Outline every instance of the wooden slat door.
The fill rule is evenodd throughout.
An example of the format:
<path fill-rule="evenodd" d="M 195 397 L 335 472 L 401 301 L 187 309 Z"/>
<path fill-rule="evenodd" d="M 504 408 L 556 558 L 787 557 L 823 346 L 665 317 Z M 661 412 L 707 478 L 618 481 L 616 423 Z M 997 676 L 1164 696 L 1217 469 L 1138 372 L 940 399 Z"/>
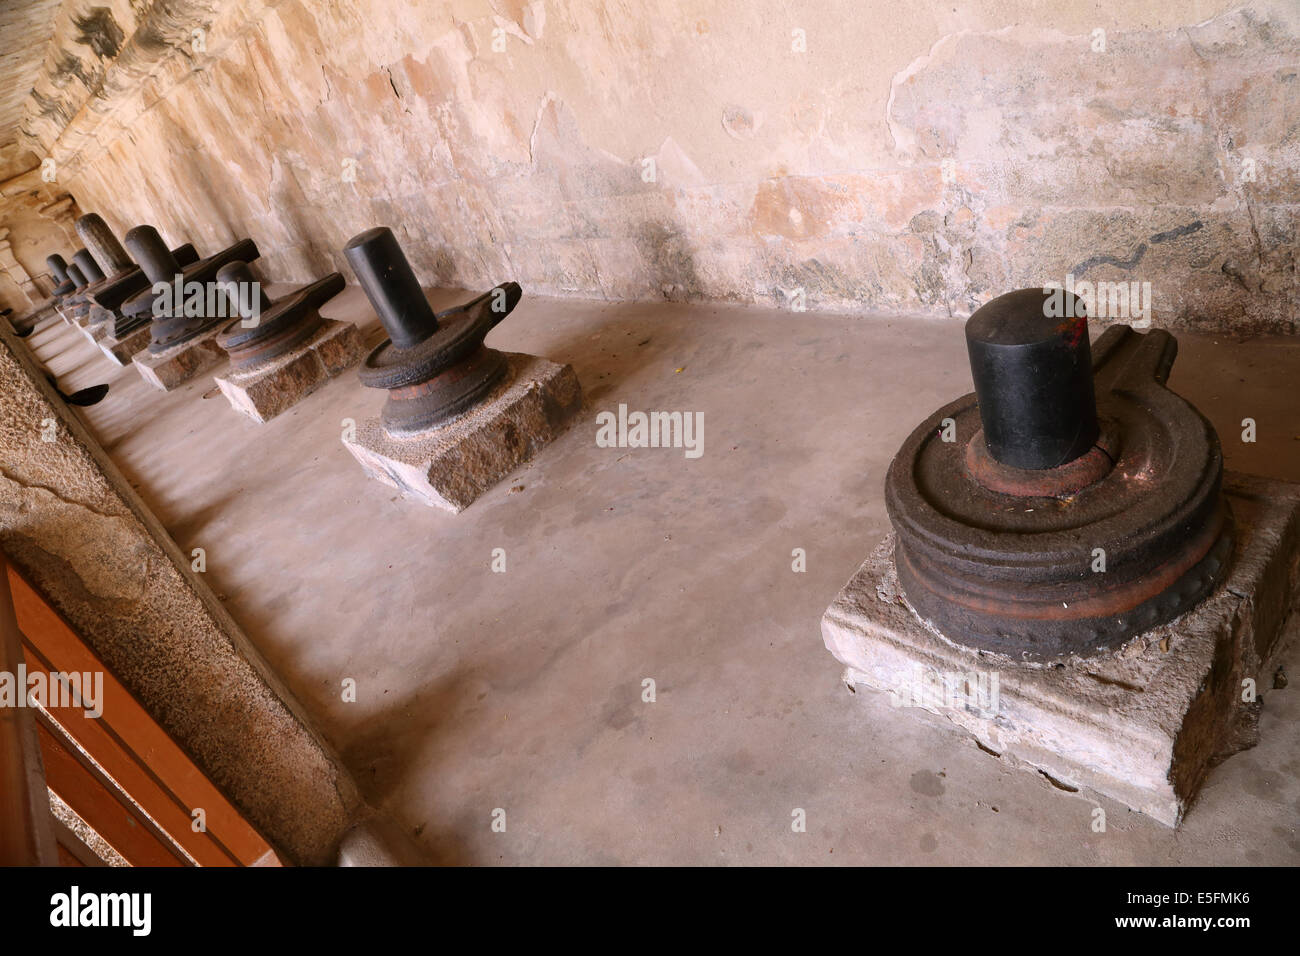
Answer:
<path fill-rule="evenodd" d="M 279 865 L 269 845 L 217 789 L 12 564 L 5 563 L 28 671 L 103 674 L 101 717 L 86 716 L 86 705 L 49 706 L 40 713 L 40 740 L 49 788 L 130 864 L 152 866 L 198 865 L 207 866 Z M 194 810 L 203 810 L 204 828 L 196 831 Z"/>

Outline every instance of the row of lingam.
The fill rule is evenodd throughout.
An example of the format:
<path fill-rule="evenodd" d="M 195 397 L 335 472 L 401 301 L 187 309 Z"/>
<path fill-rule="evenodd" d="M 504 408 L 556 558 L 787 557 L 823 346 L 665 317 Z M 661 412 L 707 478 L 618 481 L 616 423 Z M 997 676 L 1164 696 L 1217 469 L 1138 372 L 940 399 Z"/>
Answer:
<path fill-rule="evenodd" d="M 1300 490 L 1288 483 L 1224 474 L 1222 446 L 1210 420 L 1166 386 L 1178 344 L 1168 332 L 1113 325 L 1091 344 L 1086 301 L 1058 286 L 1013 291 L 984 304 L 964 325 L 975 390 L 935 410 L 904 442 L 884 478 L 884 501 L 893 529 L 839 593 L 821 620 L 825 645 L 845 667 L 845 682 L 885 690 L 898 705 L 943 716 L 1007 765 L 1036 769 L 1061 791 L 1098 791 L 1176 826 L 1212 766 L 1259 734 L 1261 699 L 1254 692 L 1279 660 L 1299 578 Z M 552 438 L 579 408 L 580 390 L 570 367 L 485 348 L 484 337 L 521 300 L 520 286 L 506 283 L 451 311 L 434 314 L 391 231 L 378 227 L 354 237 L 343 250 L 390 338 L 365 356 L 355 327 L 319 317 L 318 308 L 344 287 L 336 273 L 273 303 L 260 294 L 247 264 L 258 250 L 248 239 L 201 261 L 190 246 L 170 250 L 151 227 L 138 227 L 126 236 L 138 269 L 97 217 L 86 217 L 77 225 L 102 268 L 95 276 L 82 249 L 68 270 L 83 286 L 79 299 L 63 286 L 64 308 L 104 327 L 102 347 L 124 347 L 145 377 L 161 388 L 194 376 L 228 351 L 231 370 L 217 380 L 234 405 L 260 421 L 282 410 L 332 374 L 360 361 L 362 383 L 388 391 L 382 414 L 343 439 L 372 476 L 443 507 L 459 510 Z M 235 317 L 212 318 L 210 289 L 226 288 Z"/>
<path fill-rule="evenodd" d="M 580 408 L 581 392 L 572 368 L 529 355 L 501 352 L 484 346 L 484 336 L 518 305 L 523 292 L 517 283 L 505 283 L 453 309 L 435 313 L 391 230 L 380 226 L 353 237 L 343 250 L 389 338 L 368 353 L 354 324 L 322 317 L 318 310 L 346 287 L 344 277 L 336 272 L 271 301 L 248 264 L 260 257 L 256 243 L 247 238 L 202 259 L 190 243 L 171 249 L 152 225 L 135 226 L 119 241 L 102 217 L 90 213 L 77 219 L 76 230 L 85 245 L 70 258 L 51 254 L 46 261 L 58 282 L 53 294 L 56 311 L 118 365 L 132 364 L 149 385 L 168 392 L 230 360 L 215 381 L 233 408 L 262 424 L 299 402 L 330 379 L 357 365 L 362 384 L 387 391 L 380 417 L 344 428 L 343 442 L 371 476 L 436 507 L 458 512 L 560 433 Z"/>

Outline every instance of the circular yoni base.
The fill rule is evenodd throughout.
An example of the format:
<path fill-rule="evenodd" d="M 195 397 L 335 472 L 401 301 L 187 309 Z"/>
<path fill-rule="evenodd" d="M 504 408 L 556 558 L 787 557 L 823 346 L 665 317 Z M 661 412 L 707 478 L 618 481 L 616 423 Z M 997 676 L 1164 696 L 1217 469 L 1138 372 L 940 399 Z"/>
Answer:
<path fill-rule="evenodd" d="M 1112 423 L 1103 422 L 1097 443 L 1083 455 L 1058 467 L 1039 470 L 1022 469 L 1003 464 L 993 458 L 987 447 L 982 428 L 966 444 L 965 465 L 973 478 L 989 490 L 1010 496 L 1064 498 L 1075 494 L 1103 479 L 1109 474 L 1118 458 L 1118 431 Z"/>
<path fill-rule="evenodd" d="M 911 434 L 891 463 L 885 484 L 887 510 L 897 535 L 896 560 L 899 578 L 910 606 L 952 642 L 1029 661 L 1098 653 L 1184 612 L 1208 595 L 1226 571 L 1232 548 L 1232 521 L 1221 490 L 1222 454 L 1214 428 L 1190 404 L 1163 386 L 1177 343 L 1163 330 L 1141 335 L 1117 325 L 1101 336 L 1094 347 L 1097 414 L 1102 433 L 1089 451 L 1060 467 L 1038 470 L 1012 468 L 994 460 L 985 447 L 976 395 L 969 394 L 936 411 Z"/>
<path fill-rule="evenodd" d="M 454 419 L 472 407 L 498 385 L 507 374 L 508 364 L 504 353 L 482 346 L 460 362 L 430 380 L 390 390 L 381 414 L 381 425 L 391 437 L 407 438 L 425 433 Z"/>

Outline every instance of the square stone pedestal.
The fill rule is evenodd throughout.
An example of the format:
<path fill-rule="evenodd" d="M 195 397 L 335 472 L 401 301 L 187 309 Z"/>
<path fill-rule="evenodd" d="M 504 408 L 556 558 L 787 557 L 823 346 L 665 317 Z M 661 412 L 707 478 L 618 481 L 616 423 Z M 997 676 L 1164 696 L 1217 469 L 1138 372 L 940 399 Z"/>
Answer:
<path fill-rule="evenodd" d="M 108 324 L 99 324 L 97 325 L 87 325 L 81 329 L 84 336 L 94 345 L 98 347 L 103 340 L 108 336 Z"/>
<path fill-rule="evenodd" d="M 941 715 L 1011 765 L 1041 771 L 1063 789 L 1088 789 L 1115 799 L 1170 826 L 1176 827 L 1212 765 L 1223 757 L 1255 744 L 1262 696 L 1270 687 L 1285 622 L 1296 606 L 1300 559 L 1300 485 L 1227 473 L 1224 486 L 1237 524 L 1233 561 L 1226 578 L 1210 596 L 1179 618 L 1134 637 L 1115 653 L 1030 664 L 953 644 L 917 615 L 905 599 L 895 570 L 892 532 L 857 571 L 824 614 L 821 631 L 827 648 L 845 667 L 845 682 L 889 692 L 893 704 Z"/>
<path fill-rule="evenodd" d="M 100 348 L 108 358 L 120 366 L 124 366 L 128 362 L 138 353 L 146 349 L 149 343 L 151 335 L 151 325 L 148 321 L 143 325 L 127 333 L 120 339 L 116 338 L 110 334 L 98 342 Z"/>
<path fill-rule="evenodd" d="M 326 319 L 321 329 L 302 347 L 272 361 L 244 370 L 232 371 L 225 376 L 216 378 L 216 382 L 232 407 L 261 424 L 288 409 L 332 378 L 359 362 L 365 355 L 364 341 L 355 324 Z"/>
<path fill-rule="evenodd" d="M 571 367 L 526 354 L 508 353 L 508 377 L 483 401 L 458 418 L 420 436 L 407 439 L 392 439 L 375 418 L 358 425 L 355 439 L 344 443 L 369 475 L 429 505 L 455 512 L 462 510 L 561 433 L 581 407 L 581 388 Z"/>
<path fill-rule="evenodd" d="M 145 381 L 159 389 L 169 391 L 219 364 L 225 357 L 225 353 L 215 341 L 216 336 L 223 327 L 221 323 L 197 337 L 161 353 L 153 353 L 146 350 L 134 355 L 133 363 Z"/>

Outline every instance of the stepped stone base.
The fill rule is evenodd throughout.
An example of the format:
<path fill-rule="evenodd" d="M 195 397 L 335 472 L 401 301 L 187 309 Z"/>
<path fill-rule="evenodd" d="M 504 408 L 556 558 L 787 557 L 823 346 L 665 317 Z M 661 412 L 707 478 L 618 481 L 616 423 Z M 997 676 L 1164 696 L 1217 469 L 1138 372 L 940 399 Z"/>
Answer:
<path fill-rule="evenodd" d="M 377 418 L 358 426 L 355 439 L 344 442 L 369 475 L 431 506 L 458 513 L 561 433 L 581 408 L 581 388 L 571 367 L 526 354 L 508 353 L 508 377 L 483 401 L 458 418 L 418 437 L 395 440 L 384 431 Z"/>
<path fill-rule="evenodd" d="M 91 304 L 86 310 L 83 318 L 78 320 L 78 324 L 84 334 L 91 343 L 97 346 L 108 336 L 113 324 L 114 317 L 111 312 Z"/>
<path fill-rule="evenodd" d="M 151 330 L 150 323 L 146 322 L 142 326 L 127 333 L 120 340 L 111 335 L 105 336 L 98 344 L 100 348 L 108 358 L 121 367 L 131 361 L 133 356 L 146 349 L 149 343 Z"/>
<path fill-rule="evenodd" d="M 944 717 L 1010 764 L 1041 771 L 1067 789 L 1086 789 L 1109 796 L 1170 826 L 1176 826 L 1213 765 L 1227 755 L 1255 744 L 1263 693 L 1269 689 L 1288 618 L 1296 608 L 1300 578 L 1300 485 L 1228 473 L 1224 483 L 1237 526 L 1233 564 L 1216 591 L 1181 617 L 1136 636 L 1115 652 L 1032 664 L 953 644 L 917 615 L 907 601 L 897 578 L 892 533 L 877 547 L 834 600 L 822 619 L 823 642 L 843 665 L 845 682 L 889 692 L 893 704 Z"/>
<path fill-rule="evenodd" d="M 366 351 L 362 336 L 354 324 L 327 319 L 321 330 L 300 348 L 273 361 L 246 370 L 232 371 L 225 376 L 216 378 L 216 382 L 232 407 L 259 423 L 267 421 L 294 405 L 332 378 L 361 361 Z"/>
<path fill-rule="evenodd" d="M 147 349 L 134 356 L 133 363 L 145 381 L 161 390 L 170 391 L 222 362 L 227 355 L 214 340 L 222 327 L 221 323 L 191 340 L 160 353 L 151 353 Z"/>
<path fill-rule="evenodd" d="M 70 324 L 79 328 L 85 324 L 89 311 L 89 305 L 83 298 L 63 306 L 60 312 Z"/>

